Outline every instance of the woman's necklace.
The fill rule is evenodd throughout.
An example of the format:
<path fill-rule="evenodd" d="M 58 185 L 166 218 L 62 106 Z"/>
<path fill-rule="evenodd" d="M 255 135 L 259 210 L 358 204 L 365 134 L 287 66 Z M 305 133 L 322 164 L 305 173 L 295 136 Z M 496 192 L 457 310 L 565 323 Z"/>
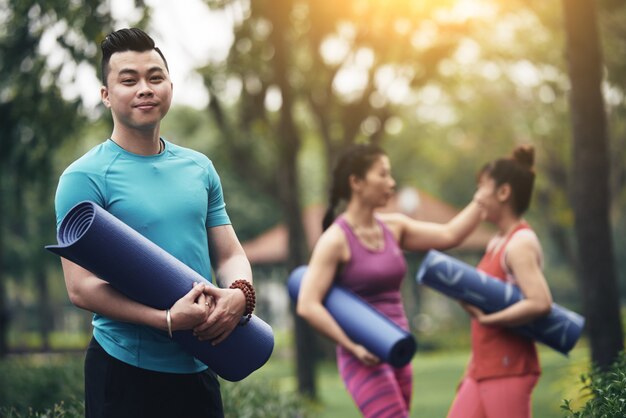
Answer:
<path fill-rule="evenodd" d="M 354 224 L 346 219 L 346 221 L 352 230 L 355 235 L 358 239 L 366 248 L 374 250 L 381 250 L 384 244 L 383 239 L 382 229 L 379 223 L 375 221 L 373 225 L 366 227 Z"/>

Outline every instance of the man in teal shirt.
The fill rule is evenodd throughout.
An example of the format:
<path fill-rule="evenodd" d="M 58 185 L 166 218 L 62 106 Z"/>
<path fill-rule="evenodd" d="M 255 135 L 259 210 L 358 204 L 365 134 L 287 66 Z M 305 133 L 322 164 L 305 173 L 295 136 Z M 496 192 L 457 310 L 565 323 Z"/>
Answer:
<path fill-rule="evenodd" d="M 93 313 L 94 336 L 87 351 L 85 363 L 85 400 L 87 417 L 223 417 L 219 385 L 215 374 L 171 339 L 171 330 L 193 329 L 198 339 L 220 344 L 248 313 L 249 293 L 240 287 L 252 287 L 251 268 L 227 215 L 219 178 L 211 161 L 198 152 L 175 145 L 160 136 L 160 122 L 169 110 L 173 88 L 165 58 L 152 39 L 140 29 L 120 29 L 108 35 L 102 43 L 102 102 L 112 112 L 114 127 L 110 138 L 92 149 L 68 167 L 60 178 L 55 202 L 58 225 L 72 206 L 83 200 L 93 201 L 192 268 L 210 281 L 214 271 L 219 287 L 197 285 L 165 312 L 131 300 L 88 271 L 66 259 L 62 261 L 67 290 L 72 303 Z"/>

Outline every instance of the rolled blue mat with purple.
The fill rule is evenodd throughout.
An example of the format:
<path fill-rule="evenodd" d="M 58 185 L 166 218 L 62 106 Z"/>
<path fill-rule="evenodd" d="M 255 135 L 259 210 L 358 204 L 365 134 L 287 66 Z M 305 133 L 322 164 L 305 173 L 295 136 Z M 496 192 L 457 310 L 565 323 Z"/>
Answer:
<path fill-rule="evenodd" d="M 194 282 L 214 286 L 198 273 L 93 202 L 85 201 L 73 207 L 62 220 L 57 236 L 58 245 L 45 246 L 48 250 L 77 264 L 109 283 L 123 294 L 143 304 L 159 309 L 168 309 L 191 289 Z M 200 341 L 188 330 L 174 332 L 172 337 L 192 355 L 204 363 L 220 376 L 228 381 L 240 381 L 265 364 L 273 351 L 274 343 L 272 328 L 258 317 L 253 316 L 247 325 L 236 327 L 226 340 L 214 346 L 208 341 Z"/>
<path fill-rule="evenodd" d="M 470 265 L 440 252 L 431 249 L 424 259 L 417 274 L 417 282 L 437 290 L 445 295 L 474 305 L 487 313 L 499 311 L 521 300 L 523 295 L 518 287 L 510 283 L 506 283 L 492 277 Z M 538 341 L 566 355 L 573 348 L 580 337 L 584 326 L 585 320 L 582 316 L 554 303 L 551 311 L 547 316 L 537 319 L 526 325 L 513 328 L 516 332 Z"/>
<path fill-rule="evenodd" d="M 412 334 L 404 330 L 352 292 L 339 285 L 333 285 L 328 292 L 323 302 L 326 308 L 346 334 L 355 342 L 365 347 L 383 361 L 397 368 L 404 366 L 410 362 L 417 349 L 417 344 Z M 289 294 L 293 302 L 297 301 L 303 276 L 307 268 L 306 266 L 301 266 L 293 270 L 288 279 L 287 285 Z"/>

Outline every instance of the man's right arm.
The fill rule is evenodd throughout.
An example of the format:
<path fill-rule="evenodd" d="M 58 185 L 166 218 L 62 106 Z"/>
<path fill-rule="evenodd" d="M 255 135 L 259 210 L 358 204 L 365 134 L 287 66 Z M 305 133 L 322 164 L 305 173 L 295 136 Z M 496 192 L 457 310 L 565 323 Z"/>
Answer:
<path fill-rule="evenodd" d="M 67 291 L 71 302 L 78 307 L 107 317 L 115 320 L 143 325 L 167 331 L 166 311 L 153 308 L 142 304 L 127 297 L 115 289 L 107 282 L 98 278 L 90 272 L 69 260 L 61 258 Z M 170 309 L 172 330 L 190 329 L 207 318 L 210 308 L 205 304 L 208 300 L 204 294 L 204 285 L 200 284 L 192 287 L 189 292 L 175 303 Z"/>
<path fill-rule="evenodd" d="M 102 280 L 78 265 L 62 257 L 62 264 L 67 291 L 70 301 L 77 307 L 121 321 L 147 325 L 157 328 L 167 330 L 166 313 L 135 302 L 114 289 L 109 283 Z M 87 169 L 79 168 L 69 169 L 60 177 L 55 199 L 55 208 L 58 228 L 63 218 L 72 207 L 80 201 L 89 200 L 103 207 L 105 202 L 103 191 L 105 188 L 101 177 L 96 171 L 91 171 L 88 165 Z"/>

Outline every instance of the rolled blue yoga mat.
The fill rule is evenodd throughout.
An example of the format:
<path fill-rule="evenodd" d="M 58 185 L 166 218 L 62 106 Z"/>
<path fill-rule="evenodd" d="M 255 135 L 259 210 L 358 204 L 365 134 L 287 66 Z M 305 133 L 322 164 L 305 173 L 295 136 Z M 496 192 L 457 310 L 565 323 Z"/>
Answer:
<path fill-rule="evenodd" d="M 352 292 L 338 285 L 332 285 L 324 300 L 324 305 L 329 312 L 348 336 L 355 342 L 364 346 L 383 361 L 397 368 L 401 367 L 410 362 L 417 349 L 416 341 L 412 335 L 401 328 L 370 305 Z M 289 294 L 293 302 L 297 301 L 302 279 L 307 267 L 301 266 L 293 270 L 288 279 L 287 285 Z"/>
<path fill-rule="evenodd" d="M 519 288 L 509 283 L 505 283 L 461 261 L 435 250 L 430 250 L 422 263 L 416 277 L 418 283 L 426 285 L 452 298 L 475 305 L 487 313 L 499 311 L 521 300 L 523 296 Z M 551 312 L 547 316 L 537 319 L 526 325 L 513 328 L 516 332 L 540 342 L 566 355 L 573 348 L 580 337 L 586 320 L 580 315 L 554 303 Z"/>
<path fill-rule="evenodd" d="M 213 285 L 195 271 L 93 202 L 85 201 L 73 207 L 63 219 L 57 235 L 58 245 L 45 246 L 48 250 L 81 266 L 107 282 L 131 299 L 158 309 L 166 309 L 191 290 L 193 282 Z M 193 335 L 191 330 L 175 331 L 172 337 L 187 351 L 223 378 L 230 381 L 239 381 L 265 364 L 273 351 L 274 341 L 271 326 L 253 315 L 247 325 L 236 327 L 226 340 L 214 346 L 208 341 L 200 341 Z"/>

